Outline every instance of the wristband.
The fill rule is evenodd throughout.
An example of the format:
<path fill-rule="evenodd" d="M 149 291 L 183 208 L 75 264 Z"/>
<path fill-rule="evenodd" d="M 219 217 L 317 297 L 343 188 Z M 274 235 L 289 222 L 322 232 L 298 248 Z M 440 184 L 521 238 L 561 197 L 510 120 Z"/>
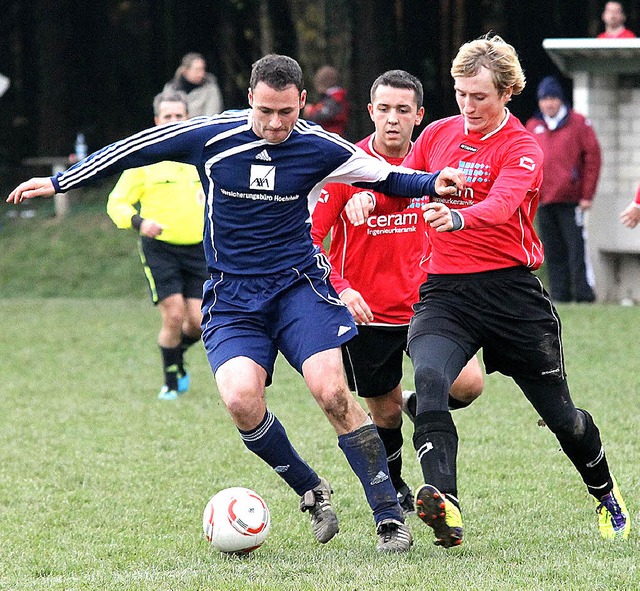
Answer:
<path fill-rule="evenodd" d="M 452 219 L 452 227 L 450 232 L 456 231 L 462 229 L 464 225 L 464 221 L 462 216 L 457 210 L 450 210 Z"/>
<path fill-rule="evenodd" d="M 139 214 L 134 214 L 131 218 L 131 223 L 133 228 L 139 231 L 140 230 L 143 219 Z"/>

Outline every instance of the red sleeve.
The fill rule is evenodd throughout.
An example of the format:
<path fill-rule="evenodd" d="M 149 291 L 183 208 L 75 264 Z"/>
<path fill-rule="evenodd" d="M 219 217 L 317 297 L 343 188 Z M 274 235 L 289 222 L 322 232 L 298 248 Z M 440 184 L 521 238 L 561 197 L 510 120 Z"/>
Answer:
<path fill-rule="evenodd" d="M 328 183 L 323 189 L 313 212 L 311 233 L 314 245 L 318 246 L 325 255 L 324 241 L 339 218 L 348 200 L 356 190 L 351 186 L 339 183 Z M 331 283 L 339 294 L 350 286 L 349 282 L 338 273 L 332 264 L 330 276 Z"/>
<path fill-rule="evenodd" d="M 543 154 L 536 141 L 531 137 L 532 144 L 525 146 L 511 145 L 497 176 L 486 198 L 475 205 L 460 210 L 464 220 L 464 229 L 501 225 L 508 221 L 529 195 L 531 190 L 539 189 L 542 179 Z"/>
<path fill-rule="evenodd" d="M 584 162 L 582 193 L 581 200 L 592 201 L 594 197 L 600 173 L 602 160 L 601 159 L 601 149 L 595 132 L 590 124 L 585 122 L 583 126 L 583 131 L 580 135 L 583 146 Z"/>
<path fill-rule="evenodd" d="M 639 184 L 637 189 L 635 197 L 634 202 L 636 205 L 640 206 L 640 184 Z"/>

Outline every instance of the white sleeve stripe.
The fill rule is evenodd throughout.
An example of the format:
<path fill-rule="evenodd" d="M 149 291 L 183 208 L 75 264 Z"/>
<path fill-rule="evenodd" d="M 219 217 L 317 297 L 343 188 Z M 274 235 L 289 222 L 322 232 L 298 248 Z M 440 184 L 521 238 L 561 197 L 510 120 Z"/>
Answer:
<path fill-rule="evenodd" d="M 85 180 L 122 158 L 139 149 L 179 135 L 191 130 L 218 124 L 246 120 L 246 113 L 242 116 L 225 114 L 224 116 L 210 117 L 198 117 L 179 123 L 171 123 L 147 129 L 132 136 L 127 140 L 122 140 L 114 144 L 107 150 L 99 154 L 89 162 L 71 171 L 67 171 L 57 178 L 62 191 L 67 190 L 69 185 Z"/>
<path fill-rule="evenodd" d="M 149 129 L 134 135 L 126 140 L 121 140 L 99 154 L 94 158 L 76 169 L 70 169 L 57 178 L 62 191 L 70 185 L 87 179 L 105 168 L 139 149 L 179 135 L 195 128 L 202 127 L 210 124 L 209 120 L 200 123 L 172 124 L 164 125 Z"/>
<path fill-rule="evenodd" d="M 315 135 L 321 137 L 341 146 L 351 152 L 355 152 L 355 146 L 350 142 L 341 137 L 326 131 L 317 125 L 311 125 L 304 120 L 300 119 L 296 122 L 295 127 L 299 133 L 306 135 L 307 134 Z"/>

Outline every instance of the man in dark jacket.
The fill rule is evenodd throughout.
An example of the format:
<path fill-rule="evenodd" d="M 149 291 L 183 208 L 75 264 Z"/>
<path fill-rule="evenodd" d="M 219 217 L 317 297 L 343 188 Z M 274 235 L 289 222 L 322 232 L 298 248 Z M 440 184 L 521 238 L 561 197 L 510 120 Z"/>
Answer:
<path fill-rule="evenodd" d="M 547 76 L 540 82 L 537 92 L 539 110 L 525 125 L 542 147 L 544 154 L 544 179 L 541 187 L 540 206 L 537 215 L 540 236 L 544 245 L 550 295 L 557 302 L 593 302 L 596 296 L 588 280 L 585 258 L 584 218 L 592 203 L 601 169 L 601 153 L 599 143 L 590 121 L 567 106 L 560 82 L 554 76 Z"/>

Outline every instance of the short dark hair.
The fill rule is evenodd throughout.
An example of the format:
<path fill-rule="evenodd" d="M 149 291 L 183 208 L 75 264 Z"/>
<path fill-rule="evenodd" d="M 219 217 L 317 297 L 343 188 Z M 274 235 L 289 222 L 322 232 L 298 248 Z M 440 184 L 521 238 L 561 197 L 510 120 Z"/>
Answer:
<path fill-rule="evenodd" d="M 380 75 L 374 82 L 371 88 L 370 93 L 371 102 L 373 103 L 376 91 L 380 85 L 396 88 L 408 89 L 413 91 L 415 96 L 416 102 L 418 109 L 422 108 L 424 95 L 422 85 L 418 78 L 403 70 L 390 70 Z"/>
<path fill-rule="evenodd" d="M 259 82 L 263 82 L 275 90 L 284 90 L 288 85 L 294 84 L 300 93 L 304 88 L 304 84 L 302 71 L 297 61 L 290 57 L 282 55 L 270 54 L 261 58 L 253 64 L 250 79 L 250 88 L 254 89 Z"/>
<path fill-rule="evenodd" d="M 181 91 L 173 90 L 167 90 L 160 93 L 155 96 L 153 102 L 153 106 L 154 116 L 158 116 L 160 112 L 160 104 L 163 102 L 179 102 L 184 104 L 186 108 L 188 114 L 188 106 L 187 97 L 185 93 Z"/>

